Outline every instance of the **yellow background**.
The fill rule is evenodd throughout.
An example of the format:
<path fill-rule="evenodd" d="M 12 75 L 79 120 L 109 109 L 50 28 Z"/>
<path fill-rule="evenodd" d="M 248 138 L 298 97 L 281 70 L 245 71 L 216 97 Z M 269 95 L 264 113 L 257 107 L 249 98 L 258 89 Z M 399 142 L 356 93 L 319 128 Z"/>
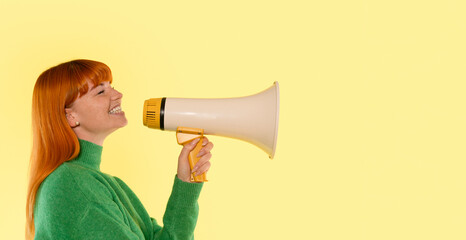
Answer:
<path fill-rule="evenodd" d="M 215 144 L 210 172 L 200 198 L 200 213 L 195 237 L 202 240 L 233 239 L 378 239 L 466 239 L 466 201 L 465 124 L 466 4 L 462 1 L 361 1 L 130 1 L 34 1 L 0 0 L 0 158 L 2 162 L 0 178 L 0 239 L 22 239 L 24 234 L 27 170 L 31 144 L 31 100 L 34 83 L 41 72 L 52 66 L 71 59 L 84 58 L 105 62 L 113 71 L 115 88 L 125 93 L 122 105 L 130 124 L 108 137 L 104 145 L 102 171 L 121 177 L 138 195 L 151 216 L 161 221 L 172 184 L 179 150 L 174 133 L 148 129 L 142 125 L 142 104 L 145 99 L 153 97 L 238 97 L 257 93 L 279 81 L 281 100 L 278 146 L 274 160 L 270 160 L 262 150 L 245 142 L 216 136 L 208 137 Z"/>

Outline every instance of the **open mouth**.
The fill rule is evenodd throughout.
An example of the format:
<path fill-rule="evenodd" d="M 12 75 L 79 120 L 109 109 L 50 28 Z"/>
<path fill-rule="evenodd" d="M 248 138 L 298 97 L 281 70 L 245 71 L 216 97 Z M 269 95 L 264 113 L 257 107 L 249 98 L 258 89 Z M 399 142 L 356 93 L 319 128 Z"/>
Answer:
<path fill-rule="evenodd" d="M 120 105 L 117 106 L 111 109 L 108 113 L 111 114 L 116 114 L 121 113 L 123 112 Z"/>

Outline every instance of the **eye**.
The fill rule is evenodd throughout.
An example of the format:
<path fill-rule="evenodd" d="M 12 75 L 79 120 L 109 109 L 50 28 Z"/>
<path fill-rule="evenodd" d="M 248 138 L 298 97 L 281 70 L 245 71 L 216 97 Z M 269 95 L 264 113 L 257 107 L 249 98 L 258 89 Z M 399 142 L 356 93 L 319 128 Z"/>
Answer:
<path fill-rule="evenodd" d="M 98 93 L 99 94 L 105 93 L 104 92 L 104 90 L 103 90 Z"/>

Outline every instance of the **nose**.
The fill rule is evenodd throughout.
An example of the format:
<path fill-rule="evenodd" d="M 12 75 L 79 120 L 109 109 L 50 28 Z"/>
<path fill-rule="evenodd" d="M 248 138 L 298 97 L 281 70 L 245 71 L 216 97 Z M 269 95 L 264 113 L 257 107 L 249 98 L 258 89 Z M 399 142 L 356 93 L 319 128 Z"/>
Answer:
<path fill-rule="evenodd" d="M 122 98 L 123 96 L 123 94 L 122 93 L 115 89 L 113 89 L 114 93 L 113 96 L 113 100 L 117 100 Z"/>

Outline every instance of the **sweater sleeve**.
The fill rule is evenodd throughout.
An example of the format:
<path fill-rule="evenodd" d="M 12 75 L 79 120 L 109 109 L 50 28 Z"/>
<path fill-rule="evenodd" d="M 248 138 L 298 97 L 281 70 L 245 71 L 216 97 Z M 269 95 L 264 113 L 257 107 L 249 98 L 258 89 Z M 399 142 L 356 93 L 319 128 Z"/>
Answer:
<path fill-rule="evenodd" d="M 137 197 L 125 183 L 119 179 L 108 178 L 106 183 L 110 184 L 107 188 L 98 181 L 91 181 L 86 185 L 86 181 L 75 181 L 72 176 L 62 168 L 57 171 L 42 184 L 37 196 L 34 216 L 35 230 L 35 239 L 41 240 L 56 239 L 73 239 L 100 240 L 107 239 L 130 240 L 142 239 L 153 240 L 192 240 L 198 216 L 198 199 L 203 183 L 186 183 L 175 177 L 173 188 L 166 209 L 163 220 L 164 226 L 159 226 L 155 220 L 148 215 L 144 207 Z M 108 192 L 112 189 L 116 189 L 113 195 Z"/>
<path fill-rule="evenodd" d="M 199 211 L 198 200 L 203 184 L 204 183 L 185 183 L 176 176 L 170 197 L 168 201 L 163 219 L 164 228 L 158 225 L 155 219 L 151 218 L 154 235 L 153 240 L 194 240 L 194 231 L 197 221 Z"/>

